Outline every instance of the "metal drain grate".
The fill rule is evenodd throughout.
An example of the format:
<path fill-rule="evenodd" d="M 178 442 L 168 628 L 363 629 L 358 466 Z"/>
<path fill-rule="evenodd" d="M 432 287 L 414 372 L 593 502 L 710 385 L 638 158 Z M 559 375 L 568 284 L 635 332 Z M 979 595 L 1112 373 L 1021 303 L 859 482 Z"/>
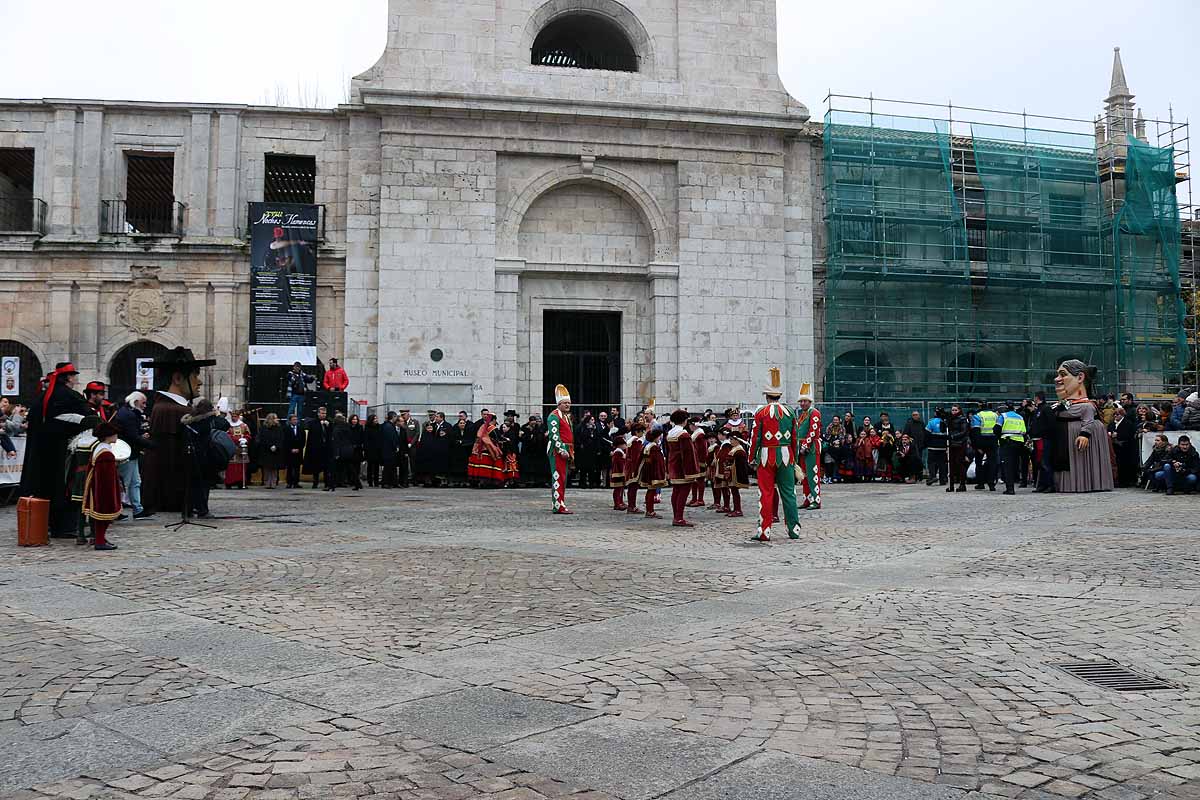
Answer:
<path fill-rule="evenodd" d="M 1112 661 L 1102 660 L 1096 661 L 1064 662 L 1049 665 L 1075 677 L 1105 689 L 1126 692 L 1136 692 L 1178 689 L 1177 685 L 1157 677 L 1142 675 Z"/>

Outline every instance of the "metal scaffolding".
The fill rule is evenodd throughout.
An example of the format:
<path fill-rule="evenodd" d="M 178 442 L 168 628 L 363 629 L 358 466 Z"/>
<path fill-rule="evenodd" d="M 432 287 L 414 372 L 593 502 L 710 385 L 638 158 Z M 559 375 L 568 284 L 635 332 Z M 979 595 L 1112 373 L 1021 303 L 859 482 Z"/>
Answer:
<path fill-rule="evenodd" d="M 1184 308 L 1184 292 L 1195 285 L 1196 218 L 1191 198 L 1187 123 L 1140 119 L 1114 137 L 1099 122 L 865 97 L 829 94 L 824 129 L 824 180 L 828 242 L 825 315 L 826 401 L 875 404 L 1018 398 L 1046 387 L 1052 369 L 1064 358 L 1081 358 L 1099 366 L 1102 390 L 1160 394 L 1193 383 L 1197 323 L 1194 304 Z M 1153 126 L 1153 143 L 1147 140 L 1144 127 Z"/>

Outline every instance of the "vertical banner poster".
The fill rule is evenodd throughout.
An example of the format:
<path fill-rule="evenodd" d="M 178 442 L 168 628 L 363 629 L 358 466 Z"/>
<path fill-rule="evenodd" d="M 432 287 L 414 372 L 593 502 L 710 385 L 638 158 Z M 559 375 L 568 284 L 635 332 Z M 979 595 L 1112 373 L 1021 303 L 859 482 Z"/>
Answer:
<path fill-rule="evenodd" d="M 15 395 L 19 393 L 20 379 L 20 358 L 16 356 L 4 356 L 0 361 L 0 395 Z"/>
<path fill-rule="evenodd" d="M 136 368 L 135 373 L 136 390 L 144 393 L 148 393 L 154 389 L 154 369 L 151 365 L 154 360 L 152 357 L 146 357 L 135 359 Z"/>
<path fill-rule="evenodd" d="M 251 203 L 249 213 L 250 240 L 251 309 L 248 364 L 253 365 L 290 365 L 296 362 L 311 366 L 316 365 L 316 272 L 320 209 L 315 205 L 276 203 Z"/>

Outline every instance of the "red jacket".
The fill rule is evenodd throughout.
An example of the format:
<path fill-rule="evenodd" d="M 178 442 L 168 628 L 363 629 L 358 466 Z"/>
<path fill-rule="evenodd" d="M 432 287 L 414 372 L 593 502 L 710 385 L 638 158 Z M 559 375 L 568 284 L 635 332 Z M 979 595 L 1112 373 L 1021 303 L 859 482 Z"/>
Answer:
<path fill-rule="evenodd" d="M 334 391 L 345 391 L 348 386 L 348 378 L 347 374 L 343 368 L 339 367 L 326 371 L 323 381 L 323 385 L 324 389 Z"/>

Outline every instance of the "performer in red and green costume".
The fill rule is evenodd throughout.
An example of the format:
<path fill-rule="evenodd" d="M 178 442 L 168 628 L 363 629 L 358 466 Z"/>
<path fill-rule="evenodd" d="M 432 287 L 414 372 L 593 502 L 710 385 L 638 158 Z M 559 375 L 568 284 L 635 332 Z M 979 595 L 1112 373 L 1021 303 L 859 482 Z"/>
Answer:
<path fill-rule="evenodd" d="M 781 500 L 788 534 L 791 539 L 799 539 L 800 526 L 795 494 L 797 434 L 795 412 L 780 401 L 783 393 L 779 368 L 770 368 L 770 384 L 763 390 L 767 403 L 755 413 L 751 442 L 750 460 L 756 468 L 760 495 L 760 524 L 757 535 L 751 539 L 769 543 L 777 491 Z"/>
<path fill-rule="evenodd" d="M 821 508 L 820 487 L 821 483 L 822 423 L 820 412 L 814 405 L 811 384 L 803 383 L 799 397 L 799 412 L 797 416 L 796 428 L 798 437 L 797 470 L 801 479 L 802 509 L 816 510 Z"/>
<path fill-rule="evenodd" d="M 571 399 L 567 388 L 560 384 L 555 390 L 556 409 L 549 414 L 547 420 L 548 435 L 547 448 L 551 478 L 553 514 L 572 514 L 565 504 L 565 493 L 569 468 L 574 459 L 573 444 L 573 429 L 570 416 Z"/>

